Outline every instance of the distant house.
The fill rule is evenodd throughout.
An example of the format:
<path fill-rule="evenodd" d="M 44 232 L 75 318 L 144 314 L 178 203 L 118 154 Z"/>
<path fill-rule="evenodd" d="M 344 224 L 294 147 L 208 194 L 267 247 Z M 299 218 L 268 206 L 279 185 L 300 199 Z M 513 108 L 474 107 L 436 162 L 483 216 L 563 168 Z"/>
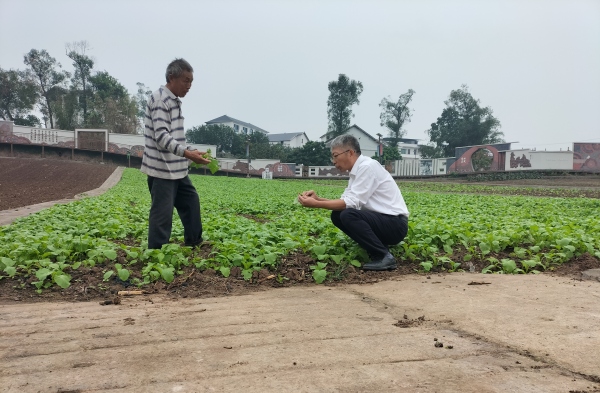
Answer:
<path fill-rule="evenodd" d="M 361 154 L 365 155 L 369 157 L 375 156 L 378 149 L 379 140 L 372 136 L 362 129 L 356 125 L 353 125 L 345 131 L 345 134 L 349 134 L 353 136 L 358 139 L 361 150 Z M 319 138 L 328 145 L 331 139 L 327 139 L 326 134 Z"/>
<path fill-rule="evenodd" d="M 297 133 L 292 133 L 270 134 L 268 136 L 270 145 L 280 144 L 280 145 L 292 148 L 298 148 L 304 146 L 309 140 L 305 132 L 301 132 Z"/>
<path fill-rule="evenodd" d="M 228 116 L 224 115 L 219 117 L 212 120 L 206 122 L 205 125 L 221 124 L 233 128 L 237 133 L 246 134 L 251 134 L 255 132 L 260 132 L 264 134 L 268 134 L 269 132 L 265 130 L 250 123 L 245 122 Z"/>
<path fill-rule="evenodd" d="M 420 158 L 418 139 L 406 138 L 399 138 L 398 149 L 403 158 Z M 387 137 L 382 139 L 387 144 L 389 144 L 392 138 Z"/>

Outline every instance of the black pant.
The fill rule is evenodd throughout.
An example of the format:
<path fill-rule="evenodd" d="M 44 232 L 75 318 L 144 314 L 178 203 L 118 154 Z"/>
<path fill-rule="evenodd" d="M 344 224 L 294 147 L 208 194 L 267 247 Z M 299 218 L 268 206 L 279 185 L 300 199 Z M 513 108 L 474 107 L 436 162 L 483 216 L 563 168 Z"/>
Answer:
<path fill-rule="evenodd" d="M 381 258 L 389 252 L 388 245 L 393 245 L 397 244 L 403 240 L 407 234 L 408 230 L 408 218 L 405 216 L 393 216 L 366 210 L 359 210 L 350 208 L 339 211 L 332 211 L 331 216 L 332 223 L 367 251 L 371 258 L 376 259 Z"/>
<path fill-rule="evenodd" d="M 172 226 L 173 208 L 176 208 L 184 228 L 184 238 L 185 244 L 191 246 L 196 245 L 202 242 L 202 228 L 199 198 L 195 188 L 187 175 L 184 179 L 170 180 L 148 176 L 148 185 L 152 201 L 149 218 L 148 245 L 148 249 L 160 249 L 163 245 L 168 243 L 171 235 Z"/>

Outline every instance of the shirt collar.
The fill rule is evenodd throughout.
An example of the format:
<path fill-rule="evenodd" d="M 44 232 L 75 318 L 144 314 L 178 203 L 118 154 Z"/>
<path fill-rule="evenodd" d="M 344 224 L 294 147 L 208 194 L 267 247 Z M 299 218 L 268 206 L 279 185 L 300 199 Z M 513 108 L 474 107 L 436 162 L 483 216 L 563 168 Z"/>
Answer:
<path fill-rule="evenodd" d="M 181 102 L 178 97 L 175 96 L 167 87 L 163 85 L 162 87 L 169 97 L 175 100 L 180 103 L 182 103 Z"/>
<path fill-rule="evenodd" d="M 356 161 L 351 170 L 349 174 L 352 175 L 356 175 L 356 174 L 361 163 L 365 161 L 367 157 L 362 154 L 361 154 Z"/>

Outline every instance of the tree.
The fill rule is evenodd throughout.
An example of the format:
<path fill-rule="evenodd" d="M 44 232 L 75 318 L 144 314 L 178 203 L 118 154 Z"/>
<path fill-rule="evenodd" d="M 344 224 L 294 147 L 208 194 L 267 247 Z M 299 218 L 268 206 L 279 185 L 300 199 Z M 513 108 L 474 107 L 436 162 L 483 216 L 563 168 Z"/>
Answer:
<path fill-rule="evenodd" d="M 143 134 L 144 130 L 144 121 L 146 108 L 148 100 L 152 92 L 149 88 L 142 83 L 136 82 L 138 88 L 135 97 L 137 108 L 138 128 L 138 133 Z"/>
<path fill-rule="evenodd" d="M 402 158 L 397 146 L 391 145 L 384 145 L 383 152 L 383 158 L 387 161 L 392 161 L 401 160 Z"/>
<path fill-rule="evenodd" d="M 338 80 L 330 82 L 328 86 L 330 93 L 327 103 L 328 107 L 327 113 L 328 115 L 328 125 L 327 140 L 342 134 L 350 127 L 350 119 L 354 116 L 352 112 L 352 105 L 359 104 L 359 97 L 363 90 L 363 86 L 360 81 L 350 80 L 345 74 L 339 74 Z"/>
<path fill-rule="evenodd" d="M 115 133 L 134 134 L 137 132 L 138 121 L 137 120 L 137 105 L 134 97 L 129 96 L 128 92 L 123 85 L 119 83 L 117 79 L 113 77 L 105 71 L 101 71 L 89 77 L 89 93 L 90 99 L 88 103 L 88 118 L 86 126 L 92 128 L 106 128 Z"/>
<path fill-rule="evenodd" d="M 500 121 L 493 116 L 491 107 L 480 108 L 480 101 L 473 98 L 466 85 L 462 85 L 460 89 L 451 91 L 449 98 L 445 103 L 446 107 L 436 121 L 427 132 L 430 139 L 428 146 L 421 146 L 421 154 L 425 157 L 433 158 L 440 157 L 452 157 L 456 147 L 498 143 L 503 142 L 503 134 L 500 130 Z"/>
<path fill-rule="evenodd" d="M 250 142 L 250 158 L 255 159 L 280 159 L 286 156 L 283 152 L 280 147 L 275 145 L 270 145 L 268 137 L 264 133 L 260 132 L 254 132 L 244 136 L 246 141 Z M 245 158 L 245 152 L 244 155 Z"/>
<path fill-rule="evenodd" d="M 263 158 L 277 159 L 281 162 L 294 162 L 289 160 L 289 156 L 294 149 L 280 144 L 269 144 L 269 149 L 268 156 Z"/>
<path fill-rule="evenodd" d="M 90 49 L 89 44 L 85 41 L 78 41 L 66 45 L 67 56 L 73 60 L 73 64 L 75 71 L 72 81 L 73 85 L 82 89 L 79 98 L 79 102 L 83 111 L 83 124 L 87 127 L 88 119 L 89 79 L 94 65 L 94 61 L 90 57 L 86 55 L 86 51 Z"/>
<path fill-rule="evenodd" d="M 331 152 L 324 142 L 310 141 L 300 148 L 291 149 L 286 161 L 309 166 L 327 166 L 331 165 Z"/>
<path fill-rule="evenodd" d="M 89 77 L 91 95 L 97 96 L 103 100 L 110 98 L 117 100 L 128 96 L 128 93 L 126 89 L 120 82 L 105 71 L 99 71 L 94 75 Z"/>
<path fill-rule="evenodd" d="M 34 108 L 39 96 L 38 90 L 32 74 L 29 72 L 17 70 L 4 70 L 0 68 L 0 118 L 12 121 L 17 125 L 36 126 L 40 125 L 39 119 L 33 115 L 28 113 Z"/>
<path fill-rule="evenodd" d="M 70 89 L 55 99 L 54 103 L 56 115 L 56 124 L 59 129 L 66 130 L 74 130 L 79 127 L 79 104 L 78 97 L 79 93 L 74 89 Z"/>
<path fill-rule="evenodd" d="M 29 66 L 35 78 L 42 99 L 40 102 L 40 110 L 44 116 L 44 120 L 50 122 L 50 128 L 55 128 L 55 118 L 53 104 L 62 88 L 66 79 L 69 77 L 69 73 L 60 71 L 61 65 L 54 58 L 50 56 L 46 50 L 39 51 L 35 49 L 31 49 L 24 57 L 24 63 Z"/>
<path fill-rule="evenodd" d="M 379 105 L 383 109 L 380 118 L 381 122 L 380 125 L 388 129 L 391 137 L 390 145 L 397 150 L 397 146 L 400 139 L 404 134 L 402 128 L 405 122 L 410 122 L 411 114 L 412 110 L 408 108 L 408 104 L 410 103 L 415 92 L 411 88 L 405 93 L 400 95 L 398 101 L 394 102 L 384 97 Z"/>
<path fill-rule="evenodd" d="M 208 125 L 197 126 L 187 130 L 186 133 L 186 140 L 188 143 L 217 145 L 217 150 L 214 154 L 225 153 L 235 154 L 233 150 L 235 145 L 236 146 L 240 147 L 238 153 L 245 152 L 245 144 L 244 139 L 241 134 L 236 134 L 233 128 L 220 124 L 214 124 Z"/>

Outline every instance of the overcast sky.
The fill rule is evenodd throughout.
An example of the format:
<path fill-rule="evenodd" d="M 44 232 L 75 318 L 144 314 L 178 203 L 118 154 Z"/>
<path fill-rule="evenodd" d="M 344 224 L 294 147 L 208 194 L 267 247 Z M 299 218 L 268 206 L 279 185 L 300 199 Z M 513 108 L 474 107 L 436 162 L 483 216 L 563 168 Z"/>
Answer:
<path fill-rule="evenodd" d="M 426 131 L 442 112 L 450 92 L 465 83 L 482 106 L 489 106 L 500 121 L 507 142 L 521 142 L 512 146 L 556 150 L 569 148 L 572 142 L 600 141 L 600 1 L 596 0 L 403 0 L 338 0 L 219 1 L 87 0 L 0 0 L 0 67 L 24 69 L 23 55 L 33 48 L 46 50 L 71 72 L 73 68 L 65 53 L 65 43 L 87 40 L 97 70 L 104 70 L 119 80 L 133 95 L 138 81 L 154 90 L 164 83 L 165 66 L 176 57 L 184 57 L 195 68 L 193 88 L 182 101 L 187 129 L 225 114 L 253 124 L 272 133 L 305 132 L 312 141 L 327 132 L 327 85 L 342 73 L 364 85 L 359 105 L 353 106 L 353 122 L 371 134 L 389 134 L 380 125 L 380 101 L 389 95 L 394 100 L 411 88 L 416 92 L 410 106 L 414 109 L 412 121 L 405 125 L 406 137 L 428 140 Z"/>

